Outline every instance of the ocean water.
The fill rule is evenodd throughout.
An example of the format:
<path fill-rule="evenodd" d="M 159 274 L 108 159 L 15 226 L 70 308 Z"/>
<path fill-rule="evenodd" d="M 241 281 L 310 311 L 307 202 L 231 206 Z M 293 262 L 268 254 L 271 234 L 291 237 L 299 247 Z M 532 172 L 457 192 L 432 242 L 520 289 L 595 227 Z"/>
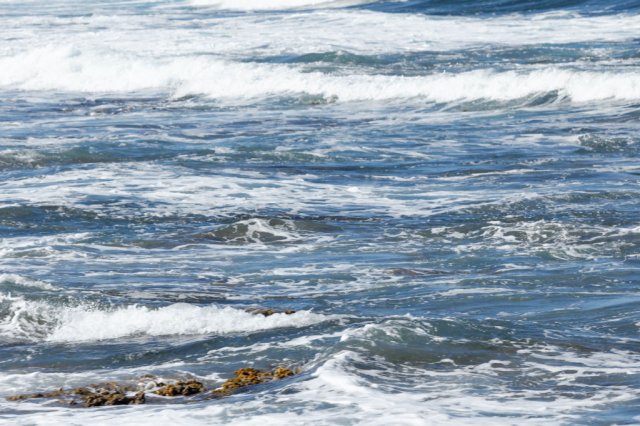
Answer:
<path fill-rule="evenodd" d="M 404 0 L 204 0 L 144 1 L 0 0 L 0 424 L 246 424 L 250 425 L 559 424 L 640 424 L 640 0 Z M 49 400 L 7 401 L 5 396 L 111 381 L 134 381 L 148 373 L 170 381 L 193 376 L 212 390 L 242 367 L 270 369 L 282 366 L 301 370 L 295 377 L 253 387 L 222 399 L 149 397 L 145 406 L 70 408 Z M 253 307 L 298 311 L 266 317 L 245 312 Z"/>

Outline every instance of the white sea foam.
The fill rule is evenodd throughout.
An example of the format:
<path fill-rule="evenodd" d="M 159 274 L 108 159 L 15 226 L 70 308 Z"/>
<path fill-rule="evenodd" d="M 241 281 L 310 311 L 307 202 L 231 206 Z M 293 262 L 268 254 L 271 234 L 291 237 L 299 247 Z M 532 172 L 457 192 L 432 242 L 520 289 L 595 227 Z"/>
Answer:
<path fill-rule="evenodd" d="M 635 233 L 637 228 L 624 228 L 613 226 L 578 225 L 554 221 L 540 220 L 540 221 L 509 223 L 493 223 L 481 229 L 474 237 L 480 236 L 484 244 L 490 242 L 492 246 L 504 251 L 512 251 L 520 253 L 545 253 L 559 259 L 567 260 L 576 259 L 593 259 L 605 257 L 618 256 L 623 249 L 633 247 L 633 243 L 625 240 L 624 236 Z"/>
<path fill-rule="evenodd" d="M 430 192 L 430 199 L 405 200 L 394 195 L 405 190 L 383 185 L 360 187 L 358 194 L 346 191 L 350 184 L 332 184 L 314 181 L 314 176 L 296 176 L 277 175 L 277 180 L 244 170 L 236 174 L 228 170 L 222 176 L 198 176 L 157 164 L 128 163 L 124 168 L 122 164 L 115 164 L 95 166 L 90 176 L 82 170 L 60 172 L 56 174 L 0 183 L 0 203 L 10 200 L 26 204 L 40 204 L 76 206 L 88 210 L 96 209 L 101 210 L 112 208 L 102 203 L 89 204 L 87 200 L 106 193 L 126 198 L 134 194 L 138 203 L 150 204 L 144 209 L 146 214 L 168 215 L 177 212 L 190 212 L 198 214 L 236 214 L 243 211 L 257 211 L 270 208 L 285 209 L 290 213 L 313 210 L 319 201 L 326 205 L 339 206 L 342 211 L 364 211 L 368 214 L 413 215 L 428 214 L 445 209 L 459 208 L 455 203 L 465 201 L 490 202 L 511 192 L 496 190 L 491 194 L 475 191 L 440 191 L 436 188 L 427 186 L 414 189 L 418 193 Z M 126 214 L 126 206 L 115 206 L 119 214 Z M 139 213 L 140 208 L 136 206 L 134 214 Z M 8 251 L 12 241 L 6 241 Z"/>
<path fill-rule="evenodd" d="M 20 257 L 27 254 L 32 257 L 43 257 L 56 256 L 60 260 L 85 259 L 88 257 L 87 253 L 79 250 L 73 250 L 71 247 L 79 244 L 91 234 L 85 233 L 62 233 L 60 234 L 45 236 L 17 236 L 0 240 L 0 258 Z M 20 267 L 20 273 L 24 273 Z"/>
<path fill-rule="evenodd" d="M 213 98 L 237 101 L 270 96 L 295 96 L 303 94 L 323 97 L 328 100 L 349 101 L 385 100 L 415 98 L 433 102 L 444 102 L 482 99 L 504 101 L 553 92 L 577 102 L 597 101 L 606 99 L 623 100 L 640 100 L 640 72 L 596 72 L 551 68 L 522 71 L 499 72 L 486 70 L 412 77 L 372 75 L 339 76 L 315 72 L 307 73 L 290 66 L 231 62 L 205 57 L 196 57 L 150 60 L 135 56 L 63 48 L 59 49 L 38 49 L 0 59 L 0 86 L 30 90 L 48 90 L 93 93 L 125 93 L 151 90 L 181 96 L 193 94 L 202 94 Z"/>
<path fill-rule="evenodd" d="M 570 43 L 630 40 L 637 36 L 637 29 L 640 25 L 640 15 L 613 15 L 590 17 L 572 15 L 544 14 L 525 16 L 514 15 L 498 17 L 439 17 L 340 9 L 271 14 L 248 14 L 212 17 L 204 15 L 195 20 L 190 14 L 179 20 L 184 10 L 173 8 L 150 15 L 100 15 L 90 8 L 86 16 L 78 16 L 76 3 L 72 5 L 73 13 L 61 9 L 60 16 L 41 15 L 18 17 L 4 21 L 0 31 L 0 56 L 16 55 L 28 47 L 50 49 L 63 46 L 74 46 L 83 51 L 93 50 L 146 56 L 157 59 L 172 56 L 188 57 L 197 54 L 217 55 L 232 59 L 264 56 L 332 52 L 344 52 L 361 54 L 401 53 L 443 51 L 476 47 L 503 47 L 529 45 L 544 43 L 545 45 Z M 601 49 L 590 52 L 591 56 L 604 61 L 611 61 L 611 50 Z M 232 0 L 219 0 L 229 5 Z"/>
<path fill-rule="evenodd" d="M 438 17 L 421 15 L 395 14 L 361 11 L 332 10 L 293 14 L 268 19 L 250 16 L 219 24 L 232 35 L 232 42 L 253 51 L 288 53 L 300 53 L 334 51 L 345 51 L 355 53 L 372 53 L 450 50 L 475 46 L 509 46 L 520 45 L 630 40 L 636 36 L 634 29 L 640 25 L 640 15 L 614 15 L 595 17 L 585 17 L 573 15 L 543 14 L 526 17 L 515 15 L 491 18 L 457 17 Z M 608 59 L 607 52 L 603 51 L 603 59 Z"/>

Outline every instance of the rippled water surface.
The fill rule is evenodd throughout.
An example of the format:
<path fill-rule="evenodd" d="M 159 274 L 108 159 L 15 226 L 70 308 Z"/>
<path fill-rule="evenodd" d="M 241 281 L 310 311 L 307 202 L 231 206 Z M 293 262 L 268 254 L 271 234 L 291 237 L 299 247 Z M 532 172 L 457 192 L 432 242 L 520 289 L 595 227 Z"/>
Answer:
<path fill-rule="evenodd" d="M 640 424 L 640 2 L 603 0 L 438 0 L 376 1 L 342 0 L 28 1 L 0 0 L 0 421 L 15 424 L 369 424 Z M 89 409 L 64 406 L 51 400 L 5 401 L 4 396 L 112 381 L 134 381 L 148 373 L 169 381 L 193 376 L 212 389 L 245 366 L 268 370 L 283 365 L 301 373 L 220 399 L 149 397 L 146 405 Z M 245 311 L 254 308 L 298 311 L 263 317 Z"/>

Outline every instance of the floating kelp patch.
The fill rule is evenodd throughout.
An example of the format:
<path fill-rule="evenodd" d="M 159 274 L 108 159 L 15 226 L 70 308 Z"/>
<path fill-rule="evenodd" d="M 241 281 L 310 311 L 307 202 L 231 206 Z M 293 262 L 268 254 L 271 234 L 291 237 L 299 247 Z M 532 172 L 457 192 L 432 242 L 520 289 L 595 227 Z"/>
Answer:
<path fill-rule="evenodd" d="M 235 377 L 226 381 L 222 386 L 213 391 L 214 394 L 220 396 L 225 396 L 235 392 L 239 389 L 249 386 L 263 383 L 275 380 L 279 380 L 296 374 L 291 369 L 280 367 L 271 372 L 267 371 L 267 372 L 252 368 L 243 368 L 235 371 Z"/>

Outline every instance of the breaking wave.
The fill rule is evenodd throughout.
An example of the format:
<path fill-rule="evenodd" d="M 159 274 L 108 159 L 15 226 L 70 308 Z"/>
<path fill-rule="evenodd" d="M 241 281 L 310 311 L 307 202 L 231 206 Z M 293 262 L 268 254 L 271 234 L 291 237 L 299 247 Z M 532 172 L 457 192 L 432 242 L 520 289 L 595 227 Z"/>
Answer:
<path fill-rule="evenodd" d="M 27 300 L 19 296 L 0 293 L 0 337 L 18 340 L 35 340 L 60 343 L 71 342 L 86 342 L 143 336 L 195 335 L 239 333 L 251 332 L 284 327 L 302 327 L 328 320 L 327 316 L 306 311 L 300 311 L 290 315 L 276 314 L 266 317 L 230 307 L 221 307 L 213 305 L 201 306 L 185 303 L 179 303 L 157 308 L 151 308 L 139 305 L 132 305 L 109 309 L 89 305 L 67 306 L 58 306 L 42 301 Z"/>
<path fill-rule="evenodd" d="M 210 7 L 228 10 L 250 11 L 255 10 L 282 10 L 302 8 L 335 7 L 342 7 L 366 3 L 370 3 L 372 0 L 272 0 L 268 1 L 256 0 L 190 0 L 189 4 L 193 6 L 204 7 Z"/>
<path fill-rule="evenodd" d="M 170 94 L 175 97 L 191 95 L 203 95 L 211 98 L 238 101 L 277 96 L 292 96 L 309 95 L 321 97 L 327 101 L 368 101 L 417 98 L 433 102 L 488 100 L 507 101 L 548 94 L 578 102 L 605 100 L 640 100 L 640 73 L 631 71 L 624 72 L 578 71 L 553 67 L 528 71 L 506 71 L 480 70 L 449 74 L 445 73 L 413 77 L 377 75 L 334 75 L 317 72 L 303 72 L 290 66 L 265 64 L 239 63 L 201 57 L 176 58 L 162 61 L 124 55 L 105 55 L 99 52 L 82 52 L 72 49 L 59 49 L 48 51 L 36 50 L 0 59 L 0 86 L 29 90 L 50 90 L 89 93 L 119 93 L 153 91 Z"/>

